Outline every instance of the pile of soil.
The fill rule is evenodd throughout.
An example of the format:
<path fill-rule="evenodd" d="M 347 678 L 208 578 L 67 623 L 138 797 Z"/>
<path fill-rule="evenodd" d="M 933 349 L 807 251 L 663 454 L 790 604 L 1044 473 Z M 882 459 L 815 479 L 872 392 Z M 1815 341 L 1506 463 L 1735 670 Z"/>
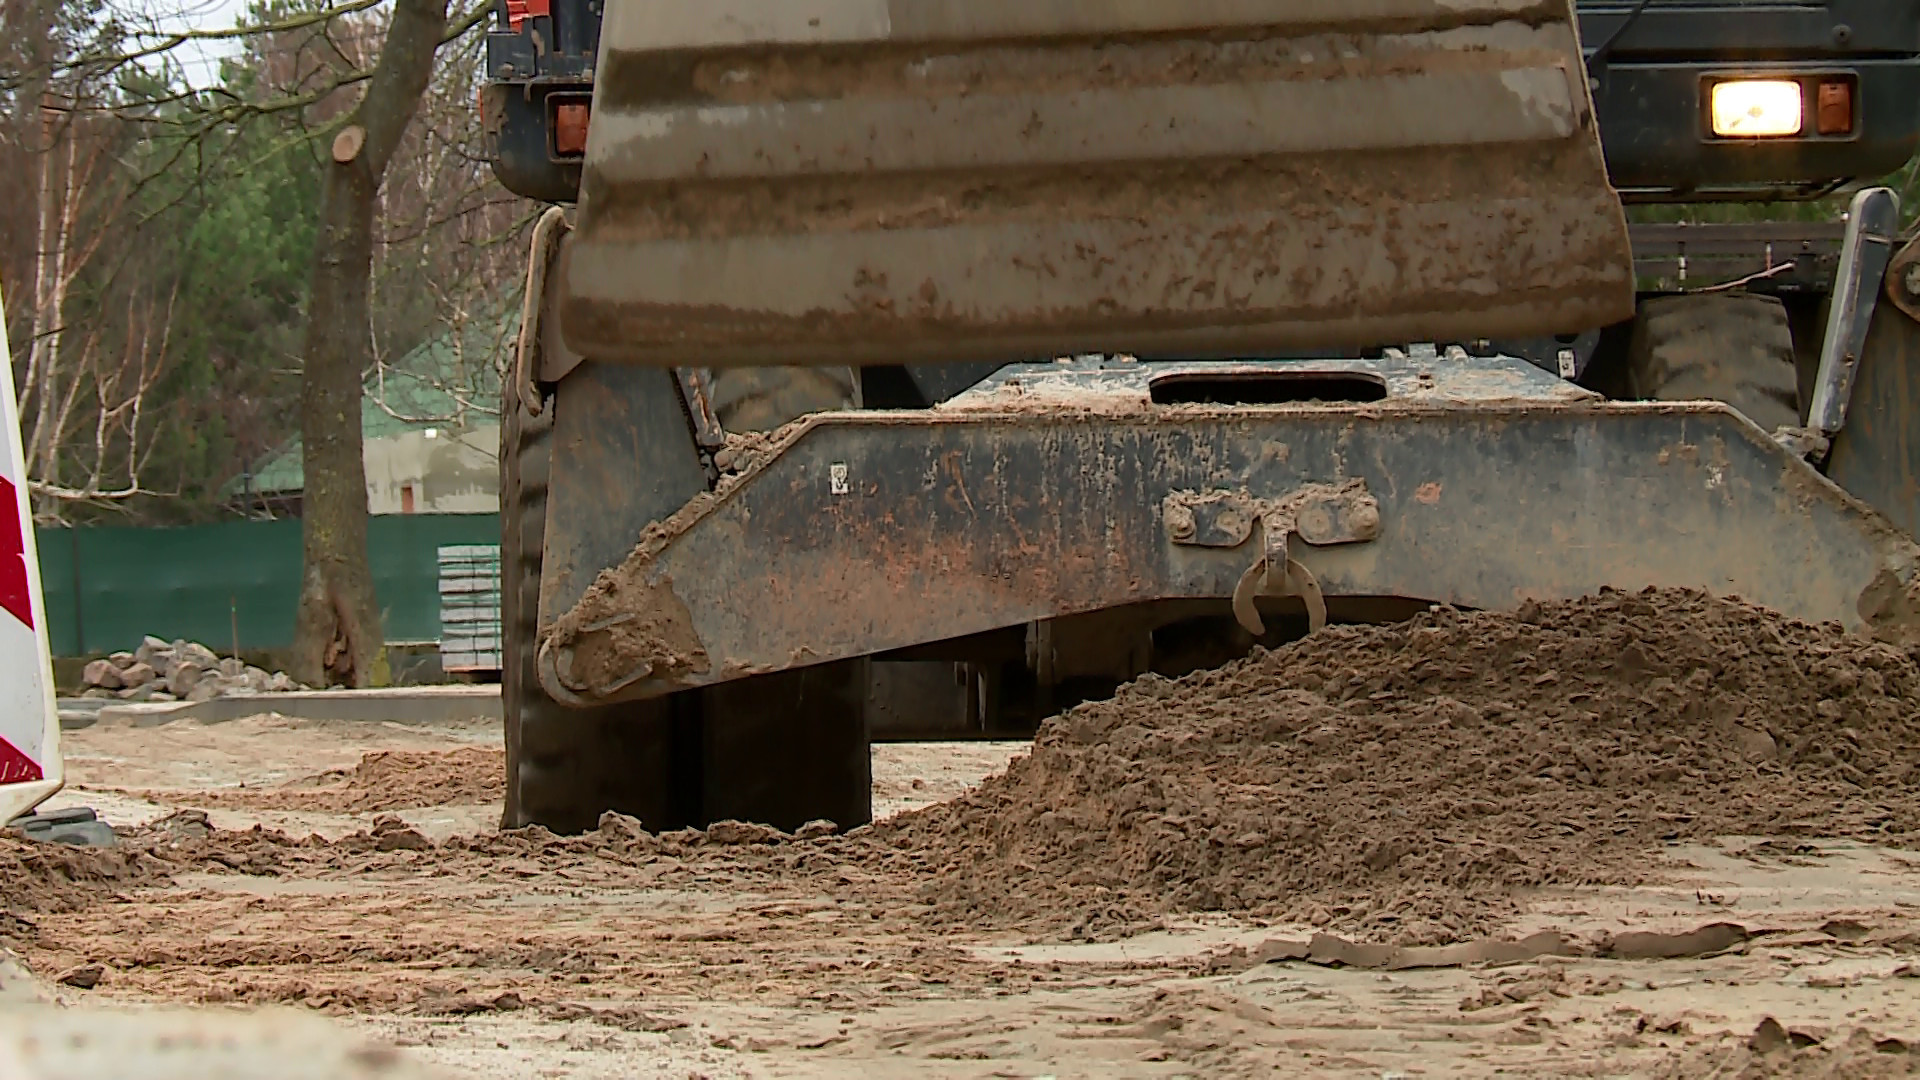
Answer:
<path fill-rule="evenodd" d="M 176 867 L 166 859 L 156 857 L 143 845 L 122 844 L 107 848 L 82 847 L 59 843 L 24 839 L 17 833 L 0 833 L 0 937 L 12 936 L 17 928 L 5 915 L 77 911 L 121 891 L 141 885 L 164 883 Z"/>
<path fill-rule="evenodd" d="M 290 852 L 306 849 L 324 852 L 328 844 L 316 835 L 300 841 L 264 828 L 225 831 L 214 829 L 203 810 L 179 810 L 139 828 L 118 830 L 112 847 L 82 847 L 54 841 L 29 840 L 19 834 L 0 832 L 0 917 L 77 911 L 142 887 L 171 885 L 173 875 L 189 872 L 226 872 L 270 876 L 281 873 Z M 0 936 L 7 936 L 9 923 L 0 920 Z"/>
<path fill-rule="evenodd" d="M 1681 1052 L 1651 1074 L 1661 1080 L 1685 1080 L 1705 1076 L 1742 1080 L 1863 1080 L 1920 1075 L 1920 1049 L 1899 1038 L 1879 1036 L 1866 1029 L 1850 1028 L 1834 1032 L 1790 1029 L 1768 1016 L 1749 1037 L 1728 1035 Z"/>
<path fill-rule="evenodd" d="M 1030 754 L 965 797 L 875 826 L 888 866 L 920 874 L 935 918 L 974 925 L 1075 925 L 1080 933 L 1105 934 L 1178 912 L 1227 911 L 1346 927 L 1363 935 L 1416 942 L 1450 941 L 1492 929 L 1521 889 L 1641 880 L 1663 843 L 1738 834 L 1852 836 L 1901 846 L 1920 835 L 1920 666 L 1907 650 L 1696 592 L 1653 591 L 1534 605 L 1507 615 L 1437 609 L 1399 626 L 1335 627 L 1293 645 L 1174 682 L 1152 676 L 1047 723 Z"/>
<path fill-rule="evenodd" d="M 191 801 L 197 805 L 331 813 L 362 813 L 447 805 L 474 805 L 501 801 L 505 791 L 505 752 L 494 748 L 475 747 L 446 751 L 384 751 L 365 754 L 355 768 L 330 770 L 270 788 L 233 788 L 194 794 Z M 177 793 L 161 797 L 178 800 Z"/>

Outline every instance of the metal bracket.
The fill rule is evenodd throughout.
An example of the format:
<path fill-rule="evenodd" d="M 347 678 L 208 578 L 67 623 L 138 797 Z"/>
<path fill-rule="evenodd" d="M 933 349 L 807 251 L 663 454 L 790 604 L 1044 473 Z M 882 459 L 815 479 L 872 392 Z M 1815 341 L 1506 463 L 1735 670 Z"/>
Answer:
<path fill-rule="evenodd" d="M 1885 289 L 1887 298 L 1912 319 L 1920 322 L 1920 234 L 1910 238 L 1891 260 L 1887 271 Z"/>
<path fill-rule="evenodd" d="M 1815 440 L 1808 445 L 1822 449 L 1845 425 L 1848 407 L 1875 306 L 1892 257 L 1899 224 L 1899 197 L 1888 187 L 1875 187 L 1859 191 L 1851 201 L 1807 425 Z"/>
<path fill-rule="evenodd" d="M 1518 340 L 1497 340 L 1476 344 L 1475 355 L 1505 355 L 1525 360 L 1534 366 L 1567 381 L 1575 381 L 1585 373 L 1600 344 L 1601 332 L 1593 329 L 1563 342 L 1558 336 Z"/>
<path fill-rule="evenodd" d="M 1327 616 L 1323 593 L 1315 576 L 1291 555 L 1290 538 L 1296 534 L 1309 545 L 1320 546 L 1371 541 L 1379 535 L 1381 520 L 1378 502 L 1367 492 L 1363 479 L 1337 484 L 1309 484 L 1276 499 L 1260 499 L 1244 491 L 1172 492 L 1163 501 L 1163 518 L 1171 541 L 1178 545 L 1217 548 L 1235 548 L 1249 540 L 1255 523 L 1259 524 L 1263 541 L 1260 556 L 1242 575 L 1233 593 L 1233 609 L 1240 624 L 1257 637 L 1266 631 L 1254 601 L 1259 595 L 1301 597 L 1307 608 L 1311 632 L 1325 627 Z"/>
<path fill-rule="evenodd" d="M 717 451 L 726 445 L 725 433 L 712 406 L 711 373 L 707 368 L 682 367 L 673 369 L 682 400 L 691 424 L 696 445 L 708 452 Z"/>
<path fill-rule="evenodd" d="M 548 208 L 537 221 L 532 235 L 526 285 L 523 295 L 521 321 L 511 371 L 512 389 L 528 415 L 538 417 L 545 408 L 544 396 L 537 385 L 541 366 L 541 352 L 546 296 L 546 281 L 560 249 L 560 242 L 571 229 L 571 221 L 564 207 L 554 206 Z"/>

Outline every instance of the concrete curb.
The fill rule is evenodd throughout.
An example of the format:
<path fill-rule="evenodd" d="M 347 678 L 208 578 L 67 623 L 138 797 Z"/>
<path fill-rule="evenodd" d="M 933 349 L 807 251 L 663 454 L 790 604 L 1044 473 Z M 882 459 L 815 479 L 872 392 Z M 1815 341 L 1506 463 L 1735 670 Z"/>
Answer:
<path fill-rule="evenodd" d="M 88 727 L 98 722 L 124 722 L 145 727 L 189 719 L 211 724 L 271 713 L 296 721 L 382 722 L 429 725 L 475 720 L 500 720 L 502 716 L 500 690 L 496 685 L 389 688 L 385 689 L 309 691 L 223 697 L 202 702 L 106 704 L 94 711 L 61 702 L 61 727 L 71 730 Z"/>

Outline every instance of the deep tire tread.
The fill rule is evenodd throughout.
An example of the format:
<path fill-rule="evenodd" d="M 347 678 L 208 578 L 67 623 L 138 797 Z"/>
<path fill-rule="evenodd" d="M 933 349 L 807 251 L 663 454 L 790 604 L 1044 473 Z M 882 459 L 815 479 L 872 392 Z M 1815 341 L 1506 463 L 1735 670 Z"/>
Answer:
<path fill-rule="evenodd" d="M 1787 309 L 1776 298 L 1732 292 L 1657 297 L 1643 302 L 1635 320 L 1629 354 L 1628 380 L 1630 395 L 1638 399 L 1667 401 L 1714 400 L 1731 405 L 1767 432 L 1801 423 L 1793 337 Z"/>
<path fill-rule="evenodd" d="M 568 708 L 548 697 L 538 682 L 536 659 L 540 581 L 550 478 L 554 399 L 539 417 L 529 415 L 510 388 L 503 399 L 500 460 L 503 663 L 502 686 L 507 775 L 503 827 L 539 825 L 563 834 L 591 830 L 605 810 L 618 810 L 657 830 L 736 816 L 791 827 L 820 816 L 850 828 L 870 817 L 870 778 L 864 708 L 866 664 L 855 661 L 764 676 L 647 701 L 587 709 Z M 851 369 L 761 368 L 715 371 L 716 395 L 728 430 L 768 430 L 810 412 L 849 406 L 854 400 Z"/>
<path fill-rule="evenodd" d="M 856 378 L 852 368 L 841 367 L 738 367 L 714 369 L 711 373 L 714 414 L 726 430 L 741 433 L 770 431 L 808 413 L 857 407 Z"/>
<path fill-rule="evenodd" d="M 603 810 L 619 810 L 655 827 L 670 827 L 678 816 L 670 758 L 672 738 L 663 703 L 647 702 L 590 709 L 572 709 L 552 700 L 540 686 L 536 669 L 539 594 L 551 456 L 552 398 L 540 417 L 529 416 L 510 389 L 503 401 L 501 432 L 501 551 L 503 658 L 502 687 L 507 779 L 502 827 L 515 828 L 538 824 L 565 834 L 594 828 Z"/>

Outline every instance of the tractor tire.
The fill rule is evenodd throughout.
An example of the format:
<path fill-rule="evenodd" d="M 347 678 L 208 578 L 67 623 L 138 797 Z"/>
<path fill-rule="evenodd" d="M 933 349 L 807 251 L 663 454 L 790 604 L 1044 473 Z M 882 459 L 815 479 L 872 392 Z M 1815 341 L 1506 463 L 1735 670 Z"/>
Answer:
<path fill-rule="evenodd" d="M 1712 400 L 1729 404 L 1767 433 L 1800 424 L 1801 415 L 1793 336 L 1786 308 L 1775 298 L 1743 293 L 1714 293 L 1652 298 L 1642 303 L 1634 321 L 1628 360 L 1628 390 L 1633 399 L 1667 401 Z"/>
<path fill-rule="evenodd" d="M 516 828 L 537 824 L 559 833 L 586 832 L 610 809 L 636 818 L 656 831 L 737 818 L 791 829 L 820 818 L 850 829 L 871 819 L 870 745 L 866 719 L 867 661 L 849 661 L 775 673 L 638 702 L 578 710 L 546 695 L 537 675 L 538 610 L 555 400 L 538 417 L 529 415 L 509 386 L 503 401 L 501 432 L 503 694 L 507 779 L 503 827 Z M 808 412 L 844 407 L 854 399 L 848 369 L 734 369 L 716 373 L 716 392 L 727 392 L 731 430 L 769 430 Z M 750 420 L 766 426 L 753 429 L 738 426 Z M 821 370 L 845 372 L 820 379 Z"/>
<path fill-rule="evenodd" d="M 756 822 L 791 831 L 815 820 L 831 821 L 845 831 L 871 821 L 871 751 L 867 709 L 869 661 L 864 658 L 796 669 L 717 684 L 683 695 L 698 703 L 704 822 L 730 819 Z"/>
<path fill-rule="evenodd" d="M 734 819 L 753 821 L 791 830 L 812 820 L 830 820 L 846 830 L 871 819 L 870 737 L 867 712 L 869 662 L 858 660 L 809 667 L 723 683 L 689 693 L 681 708 L 697 711 L 702 769 L 701 811 L 708 820 Z M 810 413 L 859 406 L 855 371 L 845 367 L 739 367 L 711 371 L 714 412 L 724 430 L 741 433 L 770 431 Z"/>
<path fill-rule="evenodd" d="M 768 432 L 809 413 L 855 407 L 859 404 L 854 369 L 843 367 L 736 367 L 711 370 L 712 404 L 717 419 L 725 430 L 739 433 Z"/>
<path fill-rule="evenodd" d="M 578 833 L 595 827 L 602 812 L 615 809 L 655 829 L 676 827 L 684 814 L 683 798 L 676 790 L 672 710 L 669 702 L 652 701 L 585 709 L 570 708 L 550 698 L 541 687 L 536 668 L 539 594 L 546 517 L 554 401 L 550 396 L 540 417 L 529 415 L 509 383 L 503 398 L 501 429 L 501 516 L 502 688 L 507 780 L 502 827 L 517 828 L 537 824 L 559 833 Z"/>

